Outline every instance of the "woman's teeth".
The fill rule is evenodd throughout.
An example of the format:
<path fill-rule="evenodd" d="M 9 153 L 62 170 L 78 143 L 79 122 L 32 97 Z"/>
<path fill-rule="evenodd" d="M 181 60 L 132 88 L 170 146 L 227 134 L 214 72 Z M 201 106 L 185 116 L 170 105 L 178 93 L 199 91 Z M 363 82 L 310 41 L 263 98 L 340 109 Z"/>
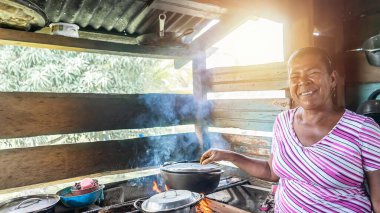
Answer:
<path fill-rule="evenodd" d="M 310 95 L 314 92 L 313 91 L 309 91 L 307 92 L 303 92 L 299 95 L 304 96 Z"/>

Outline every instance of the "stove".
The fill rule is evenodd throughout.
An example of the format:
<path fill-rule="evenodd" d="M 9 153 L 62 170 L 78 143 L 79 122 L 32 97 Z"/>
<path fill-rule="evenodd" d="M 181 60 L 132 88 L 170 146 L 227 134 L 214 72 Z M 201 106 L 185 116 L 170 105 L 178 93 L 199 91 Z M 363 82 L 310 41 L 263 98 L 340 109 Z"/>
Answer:
<path fill-rule="evenodd" d="M 249 180 L 238 177 L 231 176 L 227 177 L 222 177 L 217 188 L 214 192 L 205 195 L 205 197 L 196 208 L 198 213 L 250 213 L 259 212 L 259 206 L 266 198 L 269 193 L 269 189 L 257 187 L 251 184 Z M 100 203 L 91 205 L 85 208 L 79 209 L 68 209 L 60 205 L 57 205 L 55 213 L 81 212 L 90 213 L 141 213 L 132 205 L 137 199 L 144 200 L 159 192 L 165 191 L 165 187 L 159 174 L 142 178 L 117 183 L 107 184 L 104 193 L 104 200 Z"/>

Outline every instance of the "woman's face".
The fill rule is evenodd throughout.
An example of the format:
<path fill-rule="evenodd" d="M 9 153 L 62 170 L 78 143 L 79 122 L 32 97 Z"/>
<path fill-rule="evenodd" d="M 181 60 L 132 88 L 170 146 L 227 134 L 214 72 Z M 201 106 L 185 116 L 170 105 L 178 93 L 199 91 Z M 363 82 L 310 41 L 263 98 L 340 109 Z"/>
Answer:
<path fill-rule="evenodd" d="M 295 102 L 305 109 L 322 109 L 327 106 L 333 104 L 331 96 L 333 88 L 336 86 L 336 82 L 335 73 L 329 74 L 327 69 L 324 63 L 320 60 L 319 56 L 313 55 L 306 55 L 295 59 L 290 65 L 289 70 L 289 79 L 290 93 Z"/>

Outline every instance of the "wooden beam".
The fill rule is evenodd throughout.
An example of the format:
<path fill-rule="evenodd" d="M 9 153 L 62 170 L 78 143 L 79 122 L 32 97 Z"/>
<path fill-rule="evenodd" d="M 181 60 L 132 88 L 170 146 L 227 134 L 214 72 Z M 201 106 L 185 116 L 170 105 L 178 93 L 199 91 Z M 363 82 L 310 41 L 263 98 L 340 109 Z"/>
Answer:
<path fill-rule="evenodd" d="M 114 95 L 92 94 L 65 94 L 43 93 L 10 93 L 0 93 L 0 138 L 9 138 L 44 135 L 75 133 L 106 130 L 147 128 L 161 126 L 170 126 L 194 123 L 195 117 L 196 105 L 192 95 L 154 94 L 134 95 Z"/>
<path fill-rule="evenodd" d="M 0 176 L 0 190 L 64 179 L 93 174 L 101 172 L 162 165 L 166 161 L 198 160 L 198 143 L 194 133 L 187 134 L 182 134 L 143 138 L 118 141 L 93 142 L 65 145 L 56 145 L 30 148 L 26 149 L 18 149 L 0 150 L 0 169 L 2 172 Z"/>
<path fill-rule="evenodd" d="M 232 14 L 228 12 L 222 16 L 219 22 L 192 42 L 191 41 L 190 47 L 194 52 L 203 51 L 204 52 L 214 44 L 223 38 L 236 28 L 247 19 L 244 18 L 249 14 Z M 189 62 L 189 59 L 175 59 L 175 69 L 179 69 L 183 66 Z"/>
<path fill-rule="evenodd" d="M 203 212 L 209 212 L 228 213 L 249 213 L 249 212 L 235 207 L 224 203 L 220 203 L 220 202 L 205 198 L 200 203 L 201 206 L 202 204 L 206 207 L 206 211 Z M 210 211 L 207 211 L 208 210 Z"/>
<path fill-rule="evenodd" d="M 197 2 L 215 5 L 220 7 L 225 8 L 229 11 L 234 11 L 237 13 L 248 13 L 252 15 L 269 19 L 276 21 L 283 21 L 286 16 L 289 15 L 288 10 L 291 5 L 296 4 L 302 3 L 302 0 L 284 0 L 280 1 L 276 0 L 264 0 L 266 1 L 258 0 L 239 0 L 238 2 L 235 0 L 194 0 Z"/>
<path fill-rule="evenodd" d="M 216 19 L 220 17 L 226 10 L 227 9 L 223 8 L 213 5 L 200 3 L 195 1 L 183 0 L 180 1 L 176 0 L 155 0 L 150 6 L 150 8 L 155 9 L 166 11 L 197 17 L 208 19 Z"/>
<path fill-rule="evenodd" d="M 247 20 L 248 13 L 236 14 L 229 12 L 222 16 L 219 22 L 206 32 L 196 39 L 191 43 L 191 48 L 195 50 L 200 50 L 204 51 L 223 38 L 236 28 L 245 21 Z"/>
<path fill-rule="evenodd" d="M 191 58 L 195 53 L 188 49 L 177 46 L 175 47 L 148 46 L 127 44 L 110 42 L 68 37 L 56 35 L 49 35 L 45 34 L 21 31 L 0 28 L 0 44 L 13 45 L 26 46 L 38 48 L 43 48 L 63 50 L 70 51 L 89 52 L 105 54 L 109 54 L 133 56 L 156 58 Z"/>
<path fill-rule="evenodd" d="M 294 0 L 292 4 L 288 6 L 293 6 L 289 10 L 292 15 L 289 15 L 289 18 L 284 21 L 284 52 L 285 60 L 287 60 L 294 51 L 300 48 L 306 47 L 314 45 L 313 35 L 314 25 L 314 7 L 313 0 L 302 0 L 302 2 L 298 2 L 296 5 Z"/>

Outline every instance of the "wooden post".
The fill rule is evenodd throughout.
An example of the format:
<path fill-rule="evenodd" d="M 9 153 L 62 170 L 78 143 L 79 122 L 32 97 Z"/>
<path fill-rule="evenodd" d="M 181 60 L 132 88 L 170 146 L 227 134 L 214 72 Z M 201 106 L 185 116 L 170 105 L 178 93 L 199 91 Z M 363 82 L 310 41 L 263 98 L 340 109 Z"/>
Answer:
<path fill-rule="evenodd" d="M 193 73 L 193 94 L 198 107 L 197 108 L 196 118 L 195 125 L 195 132 L 197 136 L 200 147 L 200 151 L 202 152 L 206 150 L 210 147 L 210 144 L 207 137 L 207 128 L 205 120 L 206 109 L 207 95 L 207 87 L 206 64 L 206 55 L 204 51 L 201 51 L 193 57 L 192 63 Z"/>
<path fill-rule="evenodd" d="M 284 24 L 284 49 L 285 61 L 287 61 L 290 55 L 296 50 L 304 47 L 313 46 L 313 38 L 312 36 L 314 24 L 314 9 L 312 0 L 305 0 L 301 2 L 303 3 L 297 1 L 293 1 L 289 6 L 290 7 L 289 14 L 291 14 L 287 19 Z"/>

